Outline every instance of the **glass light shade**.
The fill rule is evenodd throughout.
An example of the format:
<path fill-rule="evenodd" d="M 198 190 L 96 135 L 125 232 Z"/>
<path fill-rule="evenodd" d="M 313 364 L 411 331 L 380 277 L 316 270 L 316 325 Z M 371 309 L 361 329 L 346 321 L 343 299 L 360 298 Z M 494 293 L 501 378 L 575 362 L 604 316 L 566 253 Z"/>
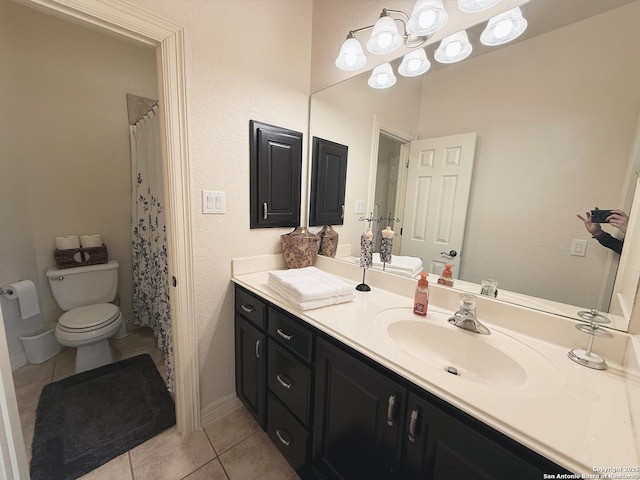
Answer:
<path fill-rule="evenodd" d="M 472 46 L 469 41 L 466 32 L 464 30 L 448 36 L 443 39 L 433 55 L 438 62 L 448 64 L 460 61 L 468 57 L 472 51 Z"/>
<path fill-rule="evenodd" d="M 528 24 L 522 15 L 520 7 L 516 7 L 512 9 L 491 18 L 481 35 L 480 40 L 483 45 L 494 46 L 504 44 L 509 42 L 520 36 L 526 29 Z"/>
<path fill-rule="evenodd" d="M 364 54 L 360 42 L 355 38 L 351 37 L 346 39 L 341 48 L 338 56 L 336 59 L 335 64 L 339 69 L 349 71 L 356 70 L 363 67 L 366 63 L 367 59 Z"/>
<path fill-rule="evenodd" d="M 427 58 L 425 50 L 422 48 L 410 52 L 405 55 L 398 69 L 398 73 L 406 77 L 410 77 L 420 75 L 430 70 L 431 64 Z"/>
<path fill-rule="evenodd" d="M 399 48 L 403 43 L 403 39 L 399 32 L 395 21 L 387 15 L 379 18 L 379 19 L 374 26 L 372 33 L 367 43 L 367 50 L 374 54 L 387 54 L 392 52 Z"/>
<path fill-rule="evenodd" d="M 495 5 L 502 0 L 458 0 L 458 7 L 462 12 L 469 13 L 473 13 L 482 11 L 487 9 Z"/>
<path fill-rule="evenodd" d="M 429 35 L 440 29 L 447 23 L 449 16 L 443 6 L 443 0 L 417 0 L 414 6 L 411 16 L 407 22 L 406 29 L 409 34 L 419 36 L 424 36 Z"/>
<path fill-rule="evenodd" d="M 385 63 L 374 68 L 370 77 L 368 80 L 368 84 L 373 88 L 380 89 L 388 88 L 392 86 L 396 83 L 396 78 L 394 74 L 391 66 L 389 63 Z"/>

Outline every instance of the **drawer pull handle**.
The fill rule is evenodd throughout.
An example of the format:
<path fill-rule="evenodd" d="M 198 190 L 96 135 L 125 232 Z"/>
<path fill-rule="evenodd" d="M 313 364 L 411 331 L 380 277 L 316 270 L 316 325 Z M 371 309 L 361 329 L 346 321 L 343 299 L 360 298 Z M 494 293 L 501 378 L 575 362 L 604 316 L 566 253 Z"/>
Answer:
<path fill-rule="evenodd" d="M 241 306 L 242 310 L 248 313 L 252 313 L 256 311 L 255 307 L 251 306 L 253 305 L 242 304 Z"/>
<path fill-rule="evenodd" d="M 387 425 L 392 427 L 395 423 L 395 410 L 396 398 L 396 394 L 394 394 L 389 396 L 388 402 L 387 419 Z"/>
<path fill-rule="evenodd" d="M 260 348 L 261 344 L 261 340 L 257 340 L 255 344 L 255 354 L 256 358 L 261 358 Z"/>
<path fill-rule="evenodd" d="M 268 219 L 268 206 L 266 202 L 264 203 L 263 204 L 263 219 L 266 220 Z"/>
<path fill-rule="evenodd" d="M 276 377 L 278 381 L 283 387 L 287 389 L 291 389 L 292 386 L 294 386 L 293 382 L 288 382 L 286 381 L 284 376 L 280 374 L 277 374 Z"/>
<path fill-rule="evenodd" d="M 279 328 L 276 331 L 279 336 L 284 339 L 288 341 L 290 341 L 293 337 L 293 335 L 289 335 L 284 332 Z"/>
<path fill-rule="evenodd" d="M 416 431 L 418 427 L 420 419 L 420 413 L 421 413 L 419 408 L 414 408 L 411 413 L 410 416 L 409 431 L 408 438 L 410 442 L 415 442 L 416 438 Z"/>
<path fill-rule="evenodd" d="M 288 447 L 293 442 L 290 440 L 286 440 L 281 433 L 281 431 L 280 429 L 276 429 L 276 435 L 281 443 Z M 287 433 L 286 430 L 284 432 L 288 435 L 288 431 Z"/>

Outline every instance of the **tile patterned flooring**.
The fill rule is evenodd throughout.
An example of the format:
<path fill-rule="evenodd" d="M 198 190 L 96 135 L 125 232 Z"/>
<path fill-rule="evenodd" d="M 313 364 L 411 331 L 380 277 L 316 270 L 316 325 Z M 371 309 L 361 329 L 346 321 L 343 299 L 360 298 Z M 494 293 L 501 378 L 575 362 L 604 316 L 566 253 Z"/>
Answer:
<path fill-rule="evenodd" d="M 244 407 L 234 411 L 207 425 L 202 430 L 182 437 L 173 427 L 80 478 L 84 480 L 165 480 L 293 480 L 299 478 Z M 48 383 L 72 376 L 74 369 L 75 349 L 64 348 L 59 355 L 39 365 L 27 365 L 17 369 L 13 373 L 27 455 L 30 461 L 36 408 L 42 387 Z M 161 374 L 165 374 L 163 357 L 158 350 L 156 338 L 148 327 L 131 329 L 129 336 L 120 340 L 110 340 L 115 361 L 148 352 L 152 357 Z"/>

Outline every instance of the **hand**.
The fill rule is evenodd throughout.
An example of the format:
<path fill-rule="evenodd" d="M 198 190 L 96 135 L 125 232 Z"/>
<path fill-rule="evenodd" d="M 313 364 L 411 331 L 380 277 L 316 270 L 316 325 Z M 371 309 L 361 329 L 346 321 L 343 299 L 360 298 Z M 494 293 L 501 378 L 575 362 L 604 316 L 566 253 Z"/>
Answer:
<path fill-rule="evenodd" d="M 582 215 L 577 214 L 577 217 L 582 220 L 586 229 L 592 236 L 596 237 L 600 236 L 603 232 L 599 223 L 595 223 L 591 221 L 591 213 L 586 211 L 586 217 L 580 216 Z"/>
<path fill-rule="evenodd" d="M 629 218 L 627 214 L 620 210 L 612 210 L 612 214 L 607 217 L 607 221 L 612 225 L 617 228 L 624 233 L 626 233 Z"/>

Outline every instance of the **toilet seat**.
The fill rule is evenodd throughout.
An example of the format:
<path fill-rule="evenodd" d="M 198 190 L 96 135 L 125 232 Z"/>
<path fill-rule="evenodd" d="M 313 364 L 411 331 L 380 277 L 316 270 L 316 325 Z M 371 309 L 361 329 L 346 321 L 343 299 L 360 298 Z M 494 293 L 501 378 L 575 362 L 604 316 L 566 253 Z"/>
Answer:
<path fill-rule="evenodd" d="M 116 305 L 108 303 L 103 303 L 75 308 L 63 314 L 58 321 L 58 329 L 64 331 L 71 333 L 80 333 L 92 331 L 105 327 L 117 320 L 120 315 L 119 309 Z"/>

